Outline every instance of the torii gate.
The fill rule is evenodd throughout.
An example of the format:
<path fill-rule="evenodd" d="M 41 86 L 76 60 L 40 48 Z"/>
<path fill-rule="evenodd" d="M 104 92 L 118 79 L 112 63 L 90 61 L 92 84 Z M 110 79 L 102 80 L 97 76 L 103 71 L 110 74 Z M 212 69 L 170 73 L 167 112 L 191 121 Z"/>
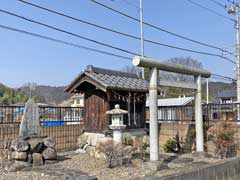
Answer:
<path fill-rule="evenodd" d="M 196 86 L 195 99 L 195 118 L 196 140 L 196 149 L 197 153 L 204 153 L 204 147 L 203 124 L 202 110 L 201 93 L 201 77 L 208 78 L 211 76 L 211 73 L 206 70 L 188 67 L 182 65 L 158 61 L 150 58 L 135 56 L 132 62 L 134 66 L 145 67 L 151 69 L 150 74 L 149 97 L 150 124 L 150 161 L 159 161 L 159 146 L 158 123 L 157 113 L 158 109 L 157 104 L 157 99 L 158 91 L 157 93 L 158 79 L 158 70 L 163 70 L 165 71 L 195 76 L 194 77 Z"/>

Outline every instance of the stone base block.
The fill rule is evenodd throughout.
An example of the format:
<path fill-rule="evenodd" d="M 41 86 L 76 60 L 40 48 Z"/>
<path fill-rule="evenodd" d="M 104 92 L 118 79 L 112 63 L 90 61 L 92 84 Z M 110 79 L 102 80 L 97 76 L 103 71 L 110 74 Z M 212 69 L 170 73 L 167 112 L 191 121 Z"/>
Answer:
<path fill-rule="evenodd" d="M 194 152 L 191 154 L 195 157 L 200 158 L 204 158 L 208 157 L 208 154 L 205 152 L 196 152 L 198 151 Z"/>
<path fill-rule="evenodd" d="M 153 174 L 158 171 L 166 169 L 168 169 L 168 167 L 166 163 L 162 161 L 149 161 L 143 164 L 143 169 L 145 170 L 145 174 L 148 175 Z"/>

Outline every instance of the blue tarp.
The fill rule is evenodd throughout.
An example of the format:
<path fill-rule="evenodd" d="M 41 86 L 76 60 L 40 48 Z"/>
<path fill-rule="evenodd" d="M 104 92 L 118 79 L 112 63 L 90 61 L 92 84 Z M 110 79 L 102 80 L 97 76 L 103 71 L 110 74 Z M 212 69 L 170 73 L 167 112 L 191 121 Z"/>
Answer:
<path fill-rule="evenodd" d="M 46 127 L 53 126 L 64 126 L 65 122 L 64 124 L 64 121 L 60 121 L 62 120 L 58 121 L 46 121 L 41 123 L 42 126 L 48 126 Z"/>

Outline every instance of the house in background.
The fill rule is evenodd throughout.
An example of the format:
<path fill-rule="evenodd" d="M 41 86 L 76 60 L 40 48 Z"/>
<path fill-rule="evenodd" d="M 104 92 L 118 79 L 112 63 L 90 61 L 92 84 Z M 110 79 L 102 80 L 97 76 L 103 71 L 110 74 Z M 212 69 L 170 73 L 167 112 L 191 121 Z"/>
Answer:
<path fill-rule="evenodd" d="M 237 106 L 233 103 L 236 103 L 237 99 L 237 95 L 236 91 L 232 90 L 224 90 L 226 91 L 222 91 L 217 94 L 217 99 L 220 104 L 210 104 L 208 110 L 208 114 L 212 120 L 225 120 L 229 121 L 236 120 L 237 118 Z"/>
<path fill-rule="evenodd" d="M 226 91 L 222 91 L 218 93 L 217 98 L 219 103 L 222 104 L 233 103 L 237 101 L 237 92 L 234 90 L 224 90 Z"/>
<path fill-rule="evenodd" d="M 106 130 L 111 123 L 111 119 L 109 117 L 106 113 L 106 111 L 113 109 L 116 104 L 119 104 L 121 109 L 127 110 L 128 114 L 124 116 L 124 124 L 127 125 L 127 129 L 140 129 L 146 127 L 145 109 L 146 99 L 146 95 L 148 91 L 149 84 L 148 81 L 139 78 L 136 74 L 99 68 L 91 66 L 89 66 L 67 87 L 66 91 L 70 93 L 75 94 L 80 92 L 84 92 L 84 127 L 86 131 L 93 131 L 100 132 Z"/>
<path fill-rule="evenodd" d="M 84 107 L 84 93 L 76 93 L 78 94 L 73 94 L 75 95 L 71 96 L 70 100 L 71 98 L 71 105 L 69 106 L 74 107 Z"/>
<path fill-rule="evenodd" d="M 158 99 L 158 121 L 189 121 L 193 120 L 193 104 L 194 98 L 192 97 L 180 97 L 178 98 L 174 98 Z M 147 100 L 146 103 L 146 115 L 148 121 L 149 119 L 149 100 Z"/>
<path fill-rule="evenodd" d="M 77 93 L 73 95 L 68 99 L 63 101 L 63 102 L 58 105 L 58 106 L 63 107 L 84 107 L 84 93 L 80 93 L 82 92 L 78 93 Z"/>

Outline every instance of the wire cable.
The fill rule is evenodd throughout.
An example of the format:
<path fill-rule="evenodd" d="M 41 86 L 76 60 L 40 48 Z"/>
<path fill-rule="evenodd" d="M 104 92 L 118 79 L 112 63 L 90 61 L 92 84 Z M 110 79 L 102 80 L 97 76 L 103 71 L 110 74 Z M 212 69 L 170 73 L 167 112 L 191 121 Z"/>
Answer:
<path fill-rule="evenodd" d="M 65 41 L 54 38 L 48 36 L 42 35 L 19 29 L 3 25 L 0 24 L 0 28 L 3 29 L 10 31 L 16 32 L 30 36 L 35 37 L 46 40 L 61 44 L 62 44 L 77 48 L 94 52 L 100 53 L 102 54 L 111 56 L 127 60 L 132 60 L 132 58 L 130 57 L 120 55 L 97 49 L 84 46 L 70 42 Z M 220 75 L 214 74 L 212 74 L 213 78 L 214 76 L 216 77 L 224 79 L 228 79 L 231 80 L 236 81 L 235 79 L 228 77 Z"/>
<path fill-rule="evenodd" d="M 233 81 L 236 81 L 236 79 L 229 77 L 216 74 L 210 74 L 212 75 L 211 78 L 216 78 L 225 79 Z"/>
<path fill-rule="evenodd" d="M 79 35 L 65 30 L 54 27 L 44 23 L 27 18 L 4 10 L 0 9 L 0 12 L 10 15 L 11 15 L 18 18 L 34 23 L 48 28 L 53 29 L 57 31 L 65 33 L 79 38 L 92 42 L 114 49 L 133 55 L 139 55 L 138 53 L 134 52 L 124 49 L 114 46 L 98 41 L 82 36 Z M 234 61 L 228 58 L 221 55 L 210 53 L 206 52 L 198 51 L 193 50 L 180 47 L 178 47 L 171 45 L 161 43 L 149 40 L 146 40 L 146 42 L 147 42 L 158 45 L 176 49 L 190 52 L 205 55 L 212 56 L 221 58 L 226 60 L 234 64 L 236 64 Z M 138 37 L 131 35 L 128 34 L 128 36 L 140 40 L 140 37 Z"/>
<path fill-rule="evenodd" d="M 229 52 L 219 47 L 205 43 L 199 41 L 183 36 L 179 34 L 177 34 L 168 30 L 164 29 L 160 27 L 147 22 L 143 22 L 143 24 L 150 27 L 166 33 L 177 37 L 194 43 L 202 45 L 207 47 L 212 48 L 219 50 L 223 52 L 227 52 L 227 53 Z M 111 11 L 119 14 L 123 16 L 133 20 L 137 22 L 140 22 L 140 20 L 127 14 L 113 8 L 97 1 L 95 0 L 88 0 Z"/>
<path fill-rule="evenodd" d="M 119 55 L 105 51 L 96 49 L 95 48 L 91 48 L 86 46 L 84 46 L 69 42 L 57 39 L 51 37 L 38 34 L 23 30 L 7 26 L 1 25 L 0 23 L 0 28 L 3 29 L 16 32 L 27 35 L 43 39 L 51 41 L 62 44 L 78 48 L 82 49 L 99 53 L 116 57 L 127 60 L 132 60 L 132 58 L 125 56 Z"/>
<path fill-rule="evenodd" d="M 212 13 L 221 17 L 232 21 L 235 22 L 235 20 L 229 17 L 219 13 L 211 9 L 200 4 L 196 2 L 191 0 L 187 0 L 188 2 L 203 9 Z"/>
<path fill-rule="evenodd" d="M 69 15 L 63 14 L 62 12 L 58 12 L 54 10 L 44 7 L 31 3 L 27 2 L 23 0 L 17 0 L 19 1 L 29 5 L 46 11 L 51 13 L 56 14 L 60 16 L 62 16 L 69 19 L 79 22 L 92 26 L 108 31 L 116 34 L 131 38 L 138 40 L 141 40 L 141 38 L 133 35 L 122 32 L 115 30 L 102 26 L 98 25 L 94 23 L 77 18 Z M 201 54 L 206 55 L 211 55 L 215 56 L 214 54 L 210 53 L 208 53 L 200 51 L 193 50 L 185 48 L 175 46 L 163 43 L 162 43 L 147 39 L 144 39 L 144 41 L 149 43 L 166 47 L 171 48 L 172 48 L 184 51 Z M 234 57 L 236 56 L 232 53 L 232 54 Z M 225 52 L 227 52 L 226 49 Z M 218 54 L 217 57 L 219 57 Z"/>
<path fill-rule="evenodd" d="M 33 20 L 19 15 L 12 13 L 11 12 L 0 9 L 0 12 L 10 15 L 11 15 L 18 18 L 34 23 L 51 29 L 67 34 L 81 39 L 95 43 L 103 46 L 111 48 L 117 50 L 133 55 L 139 55 L 138 53 L 127 50 L 114 46 L 108 44 L 92 39 L 82 36 L 79 35 L 62 29 L 52 26 L 42 23 L 38 21 Z"/>
<path fill-rule="evenodd" d="M 226 9 L 227 6 L 222 4 L 219 2 L 215 0 L 208 0 L 223 8 Z"/>
<path fill-rule="evenodd" d="M 227 2 L 231 3 L 231 4 L 235 5 L 235 1 L 226 0 L 228 1 Z"/>

